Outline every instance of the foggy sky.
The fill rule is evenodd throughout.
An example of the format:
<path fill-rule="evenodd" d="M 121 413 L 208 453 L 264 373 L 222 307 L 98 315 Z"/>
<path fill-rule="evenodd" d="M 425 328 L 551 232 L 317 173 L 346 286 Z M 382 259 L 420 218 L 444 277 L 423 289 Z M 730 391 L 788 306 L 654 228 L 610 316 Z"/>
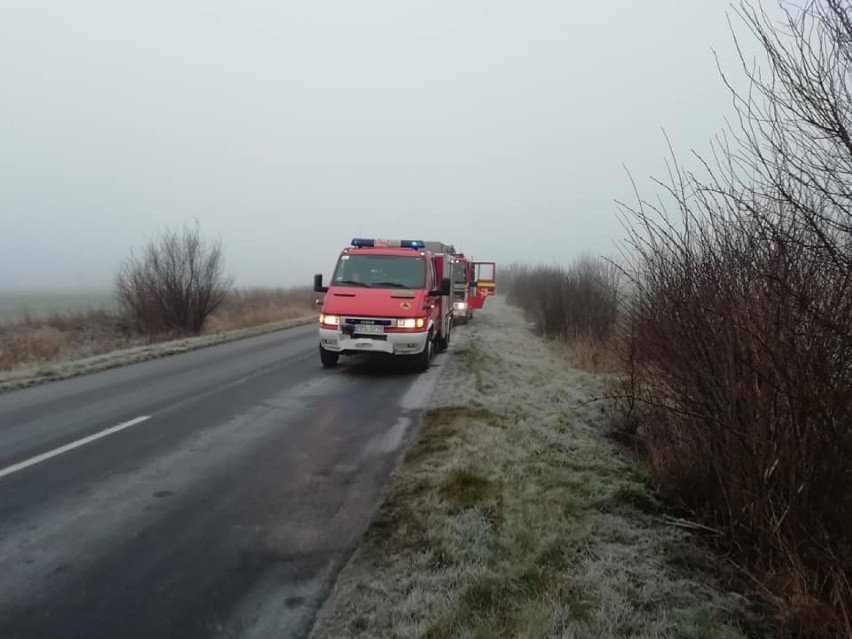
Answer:
<path fill-rule="evenodd" d="M 580 253 L 613 254 L 621 233 L 614 200 L 632 197 L 624 163 L 641 182 L 664 172 L 664 127 L 679 152 L 705 148 L 731 109 L 710 49 L 718 48 L 723 64 L 736 70 L 723 0 L 501 1 L 490 0 L 228 1 L 161 2 L 4 0 L 0 5 L 0 289 L 107 287 L 121 258 L 165 225 L 197 218 L 205 232 L 224 241 L 228 266 L 240 285 L 307 285 L 314 272 L 329 273 L 339 250 L 355 235 L 448 241 L 478 259 L 566 263 Z"/>

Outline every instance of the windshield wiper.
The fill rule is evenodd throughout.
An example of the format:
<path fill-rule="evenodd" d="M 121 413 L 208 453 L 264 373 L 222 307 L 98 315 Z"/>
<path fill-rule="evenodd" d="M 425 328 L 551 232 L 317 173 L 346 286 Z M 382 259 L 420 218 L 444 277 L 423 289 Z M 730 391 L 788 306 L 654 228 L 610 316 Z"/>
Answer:
<path fill-rule="evenodd" d="M 375 282 L 371 285 L 374 287 L 385 287 L 383 286 L 401 289 L 408 289 L 412 288 L 407 285 L 395 282 Z"/>
<path fill-rule="evenodd" d="M 335 282 L 336 285 L 351 285 L 356 286 L 369 287 L 370 285 L 363 282 L 352 280 L 340 280 Z"/>

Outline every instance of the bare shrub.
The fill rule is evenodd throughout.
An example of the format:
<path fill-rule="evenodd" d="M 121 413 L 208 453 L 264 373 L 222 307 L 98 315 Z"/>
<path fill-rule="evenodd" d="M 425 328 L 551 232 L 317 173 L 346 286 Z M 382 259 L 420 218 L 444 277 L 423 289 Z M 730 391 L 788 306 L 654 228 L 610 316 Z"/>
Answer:
<path fill-rule="evenodd" d="M 680 215 L 643 202 L 627 209 L 631 263 L 627 269 L 633 292 L 623 326 L 622 354 L 628 368 L 621 423 L 638 435 L 661 487 L 698 518 L 718 530 L 735 558 L 766 589 L 783 597 L 792 635 L 852 637 L 852 272 L 852 20 L 849 2 L 822 0 L 788 12 L 785 25 L 775 26 L 763 12 L 742 5 L 738 14 L 766 52 L 767 72 L 742 64 L 752 88 L 745 96 L 734 92 L 740 126 L 715 144 L 713 158 L 701 177 L 674 165 L 666 187 Z"/>
<path fill-rule="evenodd" d="M 525 310 L 535 322 L 539 332 L 549 337 L 600 342 L 606 341 L 611 335 L 618 310 L 618 271 L 606 261 L 588 257 L 580 257 L 568 268 L 549 266 L 533 267 L 514 265 L 505 271 L 503 276 L 508 302 Z"/>
<path fill-rule="evenodd" d="M 212 313 L 218 309 L 224 300 L 231 281 L 225 274 L 223 249 L 220 242 L 208 242 L 203 239 L 197 225 L 184 227 L 181 231 L 167 230 L 148 243 L 141 256 L 132 255 L 121 267 L 116 278 L 116 288 L 119 301 L 139 330 L 148 335 L 167 333 L 199 333 Z"/>

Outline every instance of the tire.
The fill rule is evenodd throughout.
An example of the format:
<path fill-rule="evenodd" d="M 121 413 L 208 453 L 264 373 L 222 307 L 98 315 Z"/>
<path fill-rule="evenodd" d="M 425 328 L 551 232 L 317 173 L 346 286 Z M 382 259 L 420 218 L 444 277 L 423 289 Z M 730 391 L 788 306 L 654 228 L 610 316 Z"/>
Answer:
<path fill-rule="evenodd" d="M 434 344 L 431 333 L 429 333 L 423 351 L 419 354 L 413 356 L 415 369 L 421 372 L 427 371 L 430 366 L 433 352 L 433 344 Z"/>
<path fill-rule="evenodd" d="M 440 338 L 435 340 L 435 343 L 437 351 L 441 352 L 445 351 L 448 347 L 450 342 L 451 336 L 451 331 L 449 328 L 448 330 L 446 338 Z"/>
<path fill-rule="evenodd" d="M 322 366 L 325 368 L 332 368 L 337 366 L 339 358 L 339 353 L 330 351 L 323 349 L 320 345 L 320 355 Z"/>

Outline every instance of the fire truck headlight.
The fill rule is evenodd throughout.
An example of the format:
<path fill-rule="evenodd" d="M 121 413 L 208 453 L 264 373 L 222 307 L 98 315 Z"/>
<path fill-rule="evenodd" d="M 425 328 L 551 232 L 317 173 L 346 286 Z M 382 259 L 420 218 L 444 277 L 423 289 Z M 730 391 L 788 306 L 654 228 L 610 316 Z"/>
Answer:
<path fill-rule="evenodd" d="M 456 302 L 453 307 L 457 310 L 466 310 L 467 306 L 468 305 L 464 302 Z"/>
<path fill-rule="evenodd" d="M 397 328 L 408 329 L 422 329 L 425 325 L 425 318 L 406 318 L 402 319 L 397 319 L 396 326 Z"/>
<path fill-rule="evenodd" d="M 414 329 L 419 329 L 424 328 L 426 320 L 425 318 L 407 318 L 403 319 L 397 319 L 397 328 Z"/>
<path fill-rule="evenodd" d="M 325 325 L 338 326 L 340 322 L 339 316 L 333 315 L 328 315 L 320 314 L 320 323 Z"/>

